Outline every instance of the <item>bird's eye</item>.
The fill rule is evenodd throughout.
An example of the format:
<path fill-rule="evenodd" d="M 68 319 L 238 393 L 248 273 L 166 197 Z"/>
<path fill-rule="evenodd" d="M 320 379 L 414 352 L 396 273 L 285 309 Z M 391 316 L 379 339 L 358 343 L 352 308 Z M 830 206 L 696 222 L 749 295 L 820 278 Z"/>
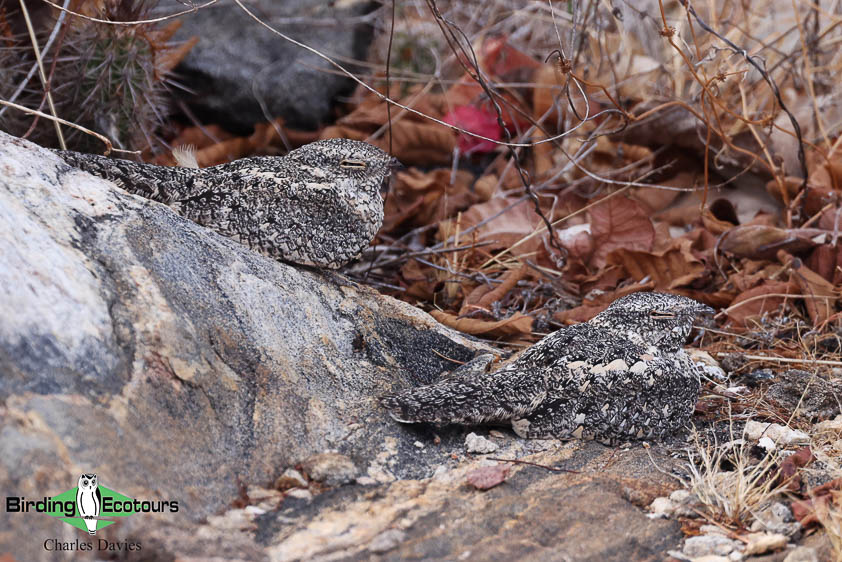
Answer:
<path fill-rule="evenodd" d="M 675 318 L 675 314 L 671 312 L 659 310 L 651 310 L 650 313 L 650 318 L 658 320 L 672 319 Z"/>
<path fill-rule="evenodd" d="M 343 159 L 339 164 L 341 168 L 352 169 L 366 169 L 366 162 L 356 159 Z"/>

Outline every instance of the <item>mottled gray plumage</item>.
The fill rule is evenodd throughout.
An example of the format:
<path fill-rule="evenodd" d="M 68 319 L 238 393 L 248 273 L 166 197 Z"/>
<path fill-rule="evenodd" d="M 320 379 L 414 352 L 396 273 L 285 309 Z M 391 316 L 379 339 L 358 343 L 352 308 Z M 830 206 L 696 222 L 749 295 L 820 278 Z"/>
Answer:
<path fill-rule="evenodd" d="M 510 421 L 517 435 L 532 438 L 591 438 L 610 443 L 633 439 L 658 438 L 674 432 L 684 426 L 691 416 L 700 390 L 699 370 L 682 348 L 698 315 L 713 312 L 710 308 L 686 297 L 657 293 L 635 293 L 619 299 L 588 322 L 560 329 L 527 349 L 515 360 L 490 375 L 477 366 L 456 371 L 439 382 L 384 396 L 380 401 L 396 420 L 409 423 L 424 422 L 470 424 Z"/>
<path fill-rule="evenodd" d="M 67 151 L 56 151 L 68 164 L 112 181 L 128 191 L 168 205 L 181 215 L 272 257 L 303 264 L 336 269 L 356 257 L 370 244 L 383 222 L 383 200 L 379 192 L 387 180 L 394 161 L 387 153 L 367 143 L 345 139 L 326 139 L 296 149 L 281 157 L 253 157 L 203 169 L 160 166 Z"/>

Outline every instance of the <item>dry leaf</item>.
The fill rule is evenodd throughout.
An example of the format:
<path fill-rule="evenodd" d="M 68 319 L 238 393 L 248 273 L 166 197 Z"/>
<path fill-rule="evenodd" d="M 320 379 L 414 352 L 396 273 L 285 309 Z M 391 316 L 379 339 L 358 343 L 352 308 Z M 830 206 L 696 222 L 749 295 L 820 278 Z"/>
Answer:
<path fill-rule="evenodd" d="M 790 258 L 788 261 L 792 262 L 793 272 L 792 278 L 799 285 L 801 294 L 805 296 L 804 303 L 814 327 L 820 327 L 835 311 L 835 305 L 838 295 L 832 284 L 820 275 L 804 265 L 800 265 L 800 260 Z"/>
<path fill-rule="evenodd" d="M 467 473 L 466 478 L 466 482 L 471 486 L 479 490 L 486 490 L 494 487 L 504 482 L 509 472 L 509 467 L 501 465 L 486 466 L 475 469 Z"/>
<path fill-rule="evenodd" d="M 497 114 L 491 110 L 470 105 L 462 105 L 456 107 L 443 117 L 443 121 L 472 133 L 498 141 L 502 140 L 502 132 L 497 120 Z M 485 153 L 492 152 L 498 147 L 496 143 L 459 132 L 458 145 L 461 153 L 467 156 L 476 153 Z"/>
<path fill-rule="evenodd" d="M 777 485 L 781 485 L 785 484 L 788 491 L 795 493 L 800 492 L 801 482 L 799 469 L 806 466 L 815 459 L 809 446 L 799 449 L 793 454 L 784 459 L 779 468 L 776 478 Z"/>
<path fill-rule="evenodd" d="M 517 312 L 510 317 L 499 321 L 491 321 L 472 318 L 461 317 L 439 310 L 433 310 L 429 312 L 436 320 L 445 325 L 461 332 L 474 335 L 500 336 L 504 337 L 508 336 L 530 334 L 533 322 L 533 318 Z"/>
<path fill-rule="evenodd" d="M 759 285 L 740 294 L 725 311 L 730 321 L 737 326 L 747 327 L 753 325 L 753 321 L 758 321 L 763 314 L 780 310 L 785 301 L 785 297 L 779 295 L 791 295 L 798 294 L 798 286 L 794 282 L 772 281 L 766 281 Z"/>
<path fill-rule="evenodd" d="M 834 494 L 838 499 L 842 490 L 842 478 L 837 478 L 810 490 L 807 495 L 812 499 L 794 501 L 791 506 L 794 518 L 805 528 L 810 526 L 819 524 L 821 518 L 826 520 L 829 503 L 834 500 Z M 842 505 L 837 505 L 837 509 L 842 508 Z M 820 514 L 825 516 L 820 518 Z"/>
<path fill-rule="evenodd" d="M 413 227 L 436 223 L 456 214 L 478 200 L 478 196 L 470 189 L 474 177 L 469 171 L 459 170 L 454 174 L 448 169 L 440 168 L 427 172 L 414 168 L 396 174 L 385 202 L 383 232 L 392 232 L 397 226 Z"/>
<path fill-rule="evenodd" d="M 495 243 L 490 248 L 513 248 L 511 255 L 515 257 L 528 255 L 538 250 L 541 246 L 540 242 L 543 235 L 536 235 L 525 241 L 520 242 L 534 233 L 543 223 L 538 215 L 534 212 L 534 208 L 531 202 L 525 199 L 521 200 L 513 197 L 503 198 L 498 197 L 482 203 L 475 204 L 462 214 L 461 221 L 461 230 L 464 231 L 473 226 L 485 222 L 474 231 L 479 241 Z M 439 228 L 444 231 L 449 232 L 449 228 Z"/>
<path fill-rule="evenodd" d="M 643 291 L 650 291 L 654 289 L 654 283 L 650 282 L 626 286 L 613 292 L 604 292 L 595 299 L 590 301 L 585 301 L 578 307 L 563 311 L 559 311 L 553 316 L 555 320 L 565 324 L 574 324 L 588 321 L 610 305 L 614 300 L 633 293 Z"/>
<path fill-rule="evenodd" d="M 502 299 L 528 272 L 527 266 L 522 266 L 518 268 L 506 271 L 499 285 L 494 285 L 486 284 L 480 285 L 470 292 L 465 299 L 460 311 L 460 315 L 468 314 L 476 310 L 489 310 L 492 304 Z"/>
<path fill-rule="evenodd" d="M 727 252 L 740 257 L 746 257 L 758 259 L 772 259 L 779 250 L 785 250 L 790 253 L 798 253 L 823 243 L 828 233 L 824 230 L 812 228 L 787 229 L 755 224 L 735 227 L 724 234 L 719 245 L 720 251 Z"/>
<path fill-rule="evenodd" d="M 634 280 L 652 279 L 655 290 L 665 290 L 688 285 L 705 275 L 705 266 L 691 251 L 692 241 L 686 238 L 673 239 L 670 249 L 659 252 L 643 252 L 630 250 L 623 248 L 611 252 L 607 258 L 607 263 L 621 265 Z"/>
<path fill-rule="evenodd" d="M 592 208 L 589 212 L 590 217 L 591 233 L 594 242 L 595 252 L 591 259 L 591 265 L 595 268 L 602 268 L 606 262 L 606 258 L 611 251 L 621 248 L 642 251 L 650 251 L 654 240 L 654 227 L 647 213 L 639 202 L 623 197 L 612 197 Z"/>

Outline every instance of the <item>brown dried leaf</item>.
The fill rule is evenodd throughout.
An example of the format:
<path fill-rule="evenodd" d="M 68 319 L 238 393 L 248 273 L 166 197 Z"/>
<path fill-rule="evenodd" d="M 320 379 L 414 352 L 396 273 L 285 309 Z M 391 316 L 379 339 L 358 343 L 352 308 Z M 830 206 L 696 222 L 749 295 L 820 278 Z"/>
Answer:
<path fill-rule="evenodd" d="M 833 285 L 824 278 L 804 265 L 800 264 L 800 260 L 792 260 L 793 268 L 793 278 L 800 288 L 801 294 L 805 296 L 804 302 L 814 327 L 820 327 L 835 311 L 835 304 L 838 294 Z"/>
<path fill-rule="evenodd" d="M 837 190 L 842 190 L 842 158 L 840 158 L 840 152 L 834 152 L 834 157 L 828 162 L 825 165 L 832 181 L 832 189 Z"/>
<path fill-rule="evenodd" d="M 735 227 L 724 234 L 719 246 L 720 251 L 731 253 L 739 257 L 746 257 L 758 259 L 772 259 L 779 250 L 785 250 L 790 253 L 798 253 L 816 246 L 822 243 L 823 239 L 818 237 L 827 236 L 827 231 L 811 228 L 787 229 L 764 225 L 755 224 Z"/>
<path fill-rule="evenodd" d="M 486 490 L 494 487 L 504 482 L 509 472 L 509 467 L 501 465 L 486 466 L 475 469 L 467 473 L 466 478 L 466 482 L 471 486 L 479 490 Z"/>
<path fill-rule="evenodd" d="M 499 321 L 492 321 L 470 318 L 459 317 L 440 310 L 433 310 L 429 313 L 440 323 L 464 333 L 475 335 L 485 335 L 506 337 L 508 336 L 530 334 L 533 322 L 533 318 L 517 312 L 510 317 Z"/>
<path fill-rule="evenodd" d="M 491 199 L 497 187 L 498 177 L 492 173 L 487 175 L 484 175 L 477 179 L 474 184 L 473 189 L 480 201 L 487 201 Z"/>
<path fill-rule="evenodd" d="M 417 122 L 406 118 L 392 123 L 392 155 L 405 165 L 418 165 L 447 164 L 451 161 L 453 149 L 456 145 L 456 137 L 450 129 L 432 122 Z M 364 141 L 375 131 L 368 128 L 361 129 L 346 123 L 344 118 L 335 125 L 327 127 L 322 131 L 320 138 L 345 138 Z M 389 150 L 389 142 L 388 135 L 384 135 L 379 138 L 368 142 L 384 150 Z M 384 110 L 383 123 L 386 121 Z"/>
<path fill-rule="evenodd" d="M 730 321 L 737 326 L 748 327 L 752 320 L 756 320 L 765 313 L 778 310 L 783 306 L 785 298 L 778 295 L 785 295 L 798 294 L 798 287 L 796 283 L 792 282 L 775 281 L 767 280 L 761 284 L 740 294 L 725 311 Z"/>
<path fill-rule="evenodd" d="M 712 212 L 710 208 L 705 208 L 701 214 L 702 222 L 703 226 L 713 234 L 718 235 L 728 231 L 734 228 L 734 223 L 722 219 L 718 217 Z"/>
<path fill-rule="evenodd" d="M 810 256 L 805 260 L 805 264 L 812 270 L 828 281 L 834 282 L 834 274 L 837 264 L 838 248 L 829 244 L 824 244 L 814 249 Z"/>
<path fill-rule="evenodd" d="M 808 493 L 810 499 L 794 501 L 791 506 L 794 518 L 805 528 L 814 525 L 820 524 L 820 519 L 826 519 L 827 512 L 830 502 L 833 501 L 834 493 L 838 496 L 840 491 L 842 491 L 842 478 L 837 478 L 812 489 Z M 837 507 L 842 508 L 842 504 Z M 824 518 L 819 516 L 824 514 Z"/>
<path fill-rule="evenodd" d="M 568 252 L 568 261 L 573 262 L 586 263 L 593 254 L 594 246 L 594 241 L 590 232 L 590 225 L 586 224 L 580 224 L 561 229 L 556 229 L 555 233 L 557 238 L 561 244 Z"/>
<path fill-rule="evenodd" d="M 786 485 L 786 489 L 791 492 L 796 493 L 800 491 L 801 481 L 799 469 L 805 467 L 815 459 L 810 448 L 811 447 L 802 447 L 793 454 L 784 459 L 779 468 L 776 480 L 777 485 Z"/>
<path fill-rule="evenodd" d="M 610 305 L 614 300 L 632 293 L 643 291 L 650 291 L 654 289 L 654 285 L 651 281 L 644 284 L 637 284 L 627 286 L 612 292 L 604 292 L 594 299 L 589 301 L 583 301 L 581 305 L 575 308 L 555 313 L 553 318 L 558 321 L 565 324 L 574 324 L 588 321 Z"/>
<path fill-rule="evenodd" d="M 488 310 L 494 302 L 498 301 L 504 297 L 528 272 L 527 266 L 522 266 L 516 269 L 508 270 L 503 276 L 500 285 L 494 285 L 486 284 L 480 285 L 470 292 L 466 298 L 460 311 L 460 315 L 467 314 L 478 309 Z"/>
<path fill-rule="evenodd" d="M 673 239 L 670 249 L 660 252 L 643 252 L 630 250 L 623 248 L 611 252 L 607 258 L 607 263 L 619 265 L 625 268 L 631 277 L 638 281 L 648 277 L 653 281 L 655 289 L 660 290 L 672 289 L 690 284 L 704 275 L 706 266 L 691 252 L 692 241 L 686 238 Z"/>
<path fill-rule="evenodd" d="M 396 174 L 385 203 L 383 232 L 389 232 L 402 225 L 412 227 L 436 223 L 456 214 L 478 200 L 477 196 L 470 188 L 474 176 L 469 171 L 459 170 L 453 175 L 449 169 L 440 168 L 427 172 L 414 168 Z"/>
<path fill-rule="evenodd" d="M 544 64 L 537 69 L 533 76 L 534 87 L 533 92 L 532 116 L 535 121 L 544 124 L 543 129 L 550 133 L 558 132 L 551 125 L 555 123 L 562 123 L 566 110 L 567 105 L 556 103 L 556 98 L 563 92 L 556 65 Z M 533 159 L 536 178 L 541 178 L 553 168 L 553 154 L 556 150 L 552 143 L 544 143 L 533 146 Z M 536 131 L 535 140 L 539 140 L 547 136 L 541 131 Z"/>
<path fill-rule="evenodd" d="M 199 41 L 200 37 L 194 36 L 171 47 L 161 50 L 155 58 L 155 71 L 157 76 L 162 78 L 180 64 L 190 51 Z M 181 21 L 174 21 L 173 23 L 181 24 Z"/>
<path fill-rule="evenodd" d="M 656 188 L 642 187 L 632 189 L 632 197 L 643 203 L 651 212 L 660 212 L 670 206 L 681 193 L 681 191 Z M 659 181 L 658 184 L 678 187 L 693 187 L 694 175 L 689 172 L 680 172 L 673 177 L 666 180 Z M 681 225 L 688 224 L 687 222 L 681 220 Z"/>
<path fill-rule="evenodd" d="M 239 137 L 219 142 L 199 150 L 196 152 L 196 159 L 200 167 L 212 166 L 232 161 L 249 155 L 254 152 L 254 147 L 247 137 Z"/>
<path fill-rule="evenodd" d="M 543 224 L 540 218 L 535 212 L 531 202 L 524 200 L 520 201 L 515 197 L 502 198 L 498 197 L 482 203 L 475 204 L 462 214 L 461 221 L 461 231 L 465 230 L 484 221 L 488 221 L 475 231 L 478 241 L 493 242 L 492 248 L 514 248 L 511 253 L 514 257 L 525 256 L 538 250 L 541 246 L 540 242 L 543 235 L 536 235 L 525 241 L 520 241 L 533 234 Z M 441 231 L 450 232 L 449 228 L 440 228 Z"/>
<path fill-rule="evenodd" d="M 270 147 L 274 147 L 286 149 L 287 144 L 294 148 L 310 143 L 319 139 L 319 133 L 316 131 L 303 131 L 284 127 L 284 122 L 282 118 L 277 118 L 270 122 L 256 124 L 254 132 L 248 137 L 253 146 L 258 150 L 264 150 Z"/>
<path fill-rule="evenodd" d="M 654 240 L 654 228 L 648 214 L 639 202 L 623 197 L 611 197 L 589 211 L 592 238 L 596 249 L 591 259 L 591 265 L 595 268 L 602 268 L 606 262 L 606 258 L 611 251 L 621 248 L 642 251 L 650 251 Z"/>

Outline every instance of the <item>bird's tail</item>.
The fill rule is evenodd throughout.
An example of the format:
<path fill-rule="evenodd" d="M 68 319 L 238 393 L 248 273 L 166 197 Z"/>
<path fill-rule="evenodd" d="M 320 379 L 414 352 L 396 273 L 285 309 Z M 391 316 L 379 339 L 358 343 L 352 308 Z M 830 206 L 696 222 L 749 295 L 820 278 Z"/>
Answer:
<path fill-rule="evenodd" d="M 466 376 L 452 376 L 433 384 L 416 387 L 382 397 L 380 402 L 397 421 L 408 423 L 422 422 L 472 424 L 495 421 L 504 421 L 528 414 L 538 406 L 546 395 L 546 383 L 540 373 L 528 372 L 509 367 L 490 374 L 485 373 Z"/>
<path fill-rule="evenodd" d="M 180 199 L 196 190 L 193 186 L 197 172 L 190 168 L 163 166 L 154 165 L 96 155 L 64 150 L 54 150 L 67 164 L 99 177 L 112 181 L 125 190 L 152 200 L 167 203 Z"/>

